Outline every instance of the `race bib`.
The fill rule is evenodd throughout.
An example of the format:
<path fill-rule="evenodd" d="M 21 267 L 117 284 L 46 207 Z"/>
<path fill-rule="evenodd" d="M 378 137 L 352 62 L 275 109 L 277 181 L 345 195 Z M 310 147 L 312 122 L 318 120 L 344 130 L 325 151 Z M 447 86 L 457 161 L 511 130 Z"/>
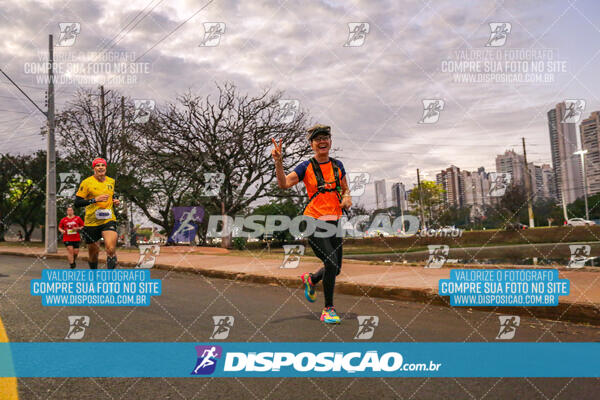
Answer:
<path fill-rule="evenodd" d="M 101 220 L 110 219 L 112 216 L 112 210 L 110 209 L 98 209 L 95 211 L 95 215 L 96 219 Z"/>
<path fill-rule="evenodd" d="M 77 233 L 78 232 L 74 229 L 67 229 L 67 234 L 69 235 L 73 235 Z"/>

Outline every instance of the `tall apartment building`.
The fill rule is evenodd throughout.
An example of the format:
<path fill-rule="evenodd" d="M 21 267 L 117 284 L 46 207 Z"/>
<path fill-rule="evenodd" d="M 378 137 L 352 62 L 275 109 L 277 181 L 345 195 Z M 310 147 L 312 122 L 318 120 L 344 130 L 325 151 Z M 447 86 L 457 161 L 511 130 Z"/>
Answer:
<path fill-rule="evenodd" d="M 386 185 L 385 180 L 379 180 L 374 182 L 375 186 L 376 201 L 376 205 L 377 209 L 382 209 L 387 208 L 387 198 Z"/>
<path fill-rule="evenodd" d="M 594 111 L 587 119 L 583 119 L 580 124 L 580 132 L 582 148 L 588 152 L 585 155 L 585 171 L 588 185 L 587 190 L 589 195 L 600 193 L 600 111 Z"/>
<path fill-rule="evenodd" d="M 464 196 L 463 197 L 463 205 L 468 206 L 478 205 L 482 206 L 489 203 L 489 189 L 490 185 L 488 176 L 483 167 L 482 167 L 477 170 L 472 172 L 466 171 L 461 171 L 461 176 Z"/>
<path fill-rule="evenodd" d="M 453 165 L 449 167 L 436 175 L 436 183 L 442 186 L 445 191 L 445 199 L 448 206 L 462 207 L 464 195 L 462 181 L 459 168 Z"/>
<path fill-rule="evenodd" d="M 405 186 L 402 182 L 392 184 L 392 200 L 393 206 L 404 212 L 408 212 L 408 200 L 406 191 Z"/>
<path fill-rule="evenodd" d="M 543 196 L 545 198 L 554 199 L 558 200 L 558 196 L 557 191 L 555 179 L 555 172 L 549 164 L 544 164 L 541 166 L 542 174 Z"/>
<path fill-rule="evenodd" d="M 511 173 L 511 182 L 515 184 L 522 185 L 524 182 L 525 175 L 524 164 L 524 159 L 522 155 L 517 153 L 513 150 L 506 150 L 504 154 L 496 155 L 496 172 L 501 173 Z"/>
<path fill-rule="evenodd" d="M 476 171 L 471 172 L 462 170 L 460 174 L 463 188 L 463 198 L 462 202 L 463 206 L 467 206 L 471 207 L 471 217 L 480 217 L 484 215 L 484 206 L 492 204 L 489 196 L 490 184 L 488 176 L 483 167 L 481 167 Z"/>
<path fill-rule="evenodd" d="M 578 150 L 577 133 L 577 128 L 575 123 L 563 123 L 566 107 L 565 102 L 557 103 L 555 108 L 549 110 L 547 114 L 553 167 L 555 175 L 555 180 L 559 199 L 564 198 L 566 205 L 583 196 L 583 181 L 581 167 L 581 163 L 578 155 L 572 154 Z"/>
<path fill-rule="evenodd" d="M 528 163 L 528 167 L 530 180 L 530 187 L 532 191 L 533 200 L 537 200 L 544 197 L 544 187 L 542 167 L 543 166 L 535 165 L 531 162 L 532 163 Z"/>

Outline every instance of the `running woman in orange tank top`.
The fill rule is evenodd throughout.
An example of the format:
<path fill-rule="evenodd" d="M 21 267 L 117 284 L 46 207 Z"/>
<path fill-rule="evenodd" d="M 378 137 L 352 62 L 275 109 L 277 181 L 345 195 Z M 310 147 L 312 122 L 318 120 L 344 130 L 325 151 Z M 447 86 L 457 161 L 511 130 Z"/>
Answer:
<path fill-rule="evenodd" d="M 314 152 L 313 158 L 300 164 L 287 177 L 283 169 L 282 154 L 282 142 L 277 143 L 272 139 L 274 146 L 272 153 L 275 164 L 278 186 L 283 189 L 290 188 L 301 181 L 305 184 L 309 200 L 303 215 L 317 219 L 336 226 L 335 231 L 343 209 L 348 209 L 352 204 L 344 166 L 340 161 L 331 159 L 329 153 L 332 144 L 330 126 L 316 125 L 308 130 L 307 138 Z M 329 237 L 318 237 L 314 233 L 308 237 L 309 243 L 314 252 L 323 262 L 324 266 L 314 274 L 306 273 L 301 276 L 305 289 L 305 295 L 308 301 L 314 302 L 316 298 L 315 285 L 322 280 L 325 302 L 325 307 L 322 312 L 321 319 L 324 323 L 339 323 L 340 319 L 333 305 L 333 296 L 336 277 L 341 272 L 342 258 L 342 238 L 334 234 Z"/>

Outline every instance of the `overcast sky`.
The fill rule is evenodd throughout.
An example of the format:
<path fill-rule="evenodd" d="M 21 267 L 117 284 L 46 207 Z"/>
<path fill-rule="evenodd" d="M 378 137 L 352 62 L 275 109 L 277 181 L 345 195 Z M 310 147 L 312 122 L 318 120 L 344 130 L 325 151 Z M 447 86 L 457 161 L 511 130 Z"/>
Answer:
<path fill-rule="evenodd" d="M 44 108 L 44 74 L 35 67 L 47 54 L 49 33 L 54 34 L 55 42 L 60 39 L 59 23 L 74 22 L 81 24 L 74 45 L 55 48 L 55 56 L 67 82 L 57 84 L 57 107 L 58 111 L 78 86 L 97 87 L 95 82 L 84 82 L 84 78 L 118 77 L 124 80 L 106 85 L 134 98 L 153 99 L 159 104 L 190 88 L 201 95 L 214 89 L 214 82 L 233 81 L 244 93 L 257 94 L 268 87 L 285 91 L 286 98 L 299 100 L 301 108 L 308 110 L 313 121 L 332 125 L 336 156 L 344 162 L 347 171 L 369 172 L 372 179 L 405 182 L 409 189 L 416 180 L 415 168 L 422 168 L 427 179 L 451 164 L 471 171 L 482 165 L 489 171 L 495 170 L 495 156 L 512 147 L 521 152 L 520 137 L 527 137 L 529 161 L 551 163 L 546 112 L 563 99 L 586 99 L 585 117 L 600 107 L 598 70 L 600 66 L 600 7 L 597 1 L 503 1 L 496 2 L 422 1 L 305 1 L 211 1 L 111 0 L 63 1 L 0 1 L 0 66 Z M 0 152 L 31 152 L 46 146 L 39 134 L 44 118 L 4 77 L 0 75 Z M 473 51 L 461 61 L 480 61 L 479 69 L 495 67 L 502 60 L 496 79 L 518 79 L 517 83 L 468 83 L 456 81 L 465 77 L 451 71 L 469 50 Z M 110 75 L 98 70 L 106 60 L 101 51 L 108 49 L 122 56 L 139 71 Z M 539 62 L 541 82 L 527 83 L 504 63 L 506 56 L 517 62 L 510 67 L 532 68 L 532 61 Z M 436 123 L 418 123 L 423 118 L 423 99 L 442 99 L 445 104 Z M 202 46 L 206 22 L 224 22 L 225 30 L 217 46 Z M 510 23 L 510 30 L 503 45 L 490 39 L 490 23 Z M 367 22 L 367 37 L 349 42 L 349 23 Z M 519 49 L 536 50 L 542 55 L 536 59 L 515 52 Z M 374 202 L 372 186 L 362 200 L 369 205 Z M 79 75 L 72 68 L 91 68 Z M 192 16 L 188 21 L 168 37 L 172 30 Z M 467 73 L 472 79 L 478 72 L 470 69 Z"/>

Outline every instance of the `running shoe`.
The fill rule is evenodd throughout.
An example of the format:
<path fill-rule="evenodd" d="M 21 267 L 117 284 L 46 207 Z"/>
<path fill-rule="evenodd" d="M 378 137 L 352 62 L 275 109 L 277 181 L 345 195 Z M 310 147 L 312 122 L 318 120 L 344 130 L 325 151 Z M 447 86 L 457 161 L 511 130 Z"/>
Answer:
<path fill-rule="evenodd" d="M 310 302 L 315 302 L 316 298 L 316 292 L 311 280 L 310 275 L 309 273 L 304 273 L 301 277 L 303 283 L 305 288 L 304 292 L 306 299 Z"/>
<path fill-rule="evenodd" d="M 323 308 L 322 314 L 320 320 L 325 323 L 332 324 L 336 324 L 340 323 L 340 318 L 333 307 L 328 307 L 324 309 Z"/>

